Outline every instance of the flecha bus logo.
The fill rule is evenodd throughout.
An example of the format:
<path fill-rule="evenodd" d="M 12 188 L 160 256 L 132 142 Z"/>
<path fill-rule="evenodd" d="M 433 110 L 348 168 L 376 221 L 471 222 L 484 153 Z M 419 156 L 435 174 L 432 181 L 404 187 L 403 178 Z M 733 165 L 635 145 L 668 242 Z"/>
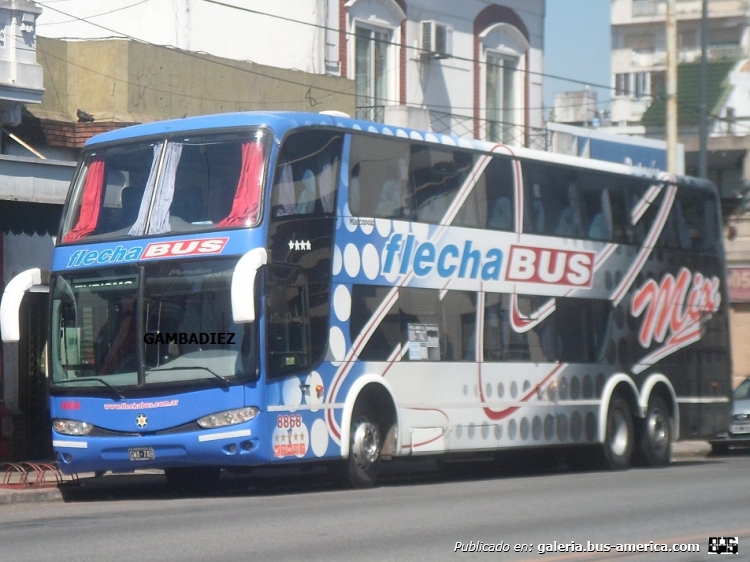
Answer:
<path fill-rule="evenodd" d="M 665 274 L 658 284 L 654 279 L 649 279 L 637 290 L 631 303 L 631 313 L 635 318 L 645 313 L 638 335 L 639 344 L 647 349 L 654 341 L 676 349 L 700 339 L 700 325 L 718 310 L 721 300 L 719 277 L 708 278 L 698 272 L 693 273 L 683 266 L 676 277 L 669 273 Z"/>
<path fill-rule="evenodd" d="M 193 239 L 162 242 L 153 242 L 148 244 L 145 249 L 141 246 L 131 246 L 127 247 L 122 245 L 101 250 L 93 249 L 77 249 L 70 255 L 66 267 L 69 268 L 118 263 L 130 263 L 145 259 L 150 259 L 197 255 L 216 254 L 221 253 L 228 242 L 228 238 L 223 237 L 219 238 Z"/>
<path fill-rule="evenodd" d="M 576 287 L 591 287 L 593 282 L 595 253 L 591 252 L 554 249 L 512 245 L 510 249 L 506 277 L 506 281 L 552 285 L 558 285 Z"/>
<path fill-rule="evenodd" d="M 155 242 L 147 245 L 140 259 L 148 259 L 162 257 L 172 257 L 221 253 L 229 238 L 213 238 L 211 239 L 183 240 L 168 242 Z"/>

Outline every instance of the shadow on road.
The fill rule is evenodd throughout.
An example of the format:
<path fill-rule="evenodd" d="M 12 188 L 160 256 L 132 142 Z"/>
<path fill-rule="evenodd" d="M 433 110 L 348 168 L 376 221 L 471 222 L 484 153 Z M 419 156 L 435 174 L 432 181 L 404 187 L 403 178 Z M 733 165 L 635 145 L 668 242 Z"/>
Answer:
<path fill-rule="evenodd" d="M 572 449 L 567 451 L 551 450 L 528 450 L 503 451 L 484 458 L 434 458 L 400 459 L 382 464 L 381 486 L 433 485 L 445 482 L 553 476 L 557 474 L 589 472 L 602 470 L 597 453 L 592 449 Z M 223 471 L 217 488 L 207 493 L 186 495 L 209 497 L 273 496 L 338 490 L 325 467 L 319 465 L 306 469 L 298 467 L 257 468 L 250 473 L 232 474 Z M 163 473 L 155 471 L 151 473 L 111 474 L 99 477 L 82 478 L 76 483 L 67 483 L 59 487 L 65 502 L 85 502 L 178 499 L 185 496 L 177 493 L 169 487 Z M 710 456 L 707 460 L 685 459 L 677 461 L 682 466 L 721 461 L 719 456 Z M 729 455 L 750 455 L 750 449 L 742 450 L 730 450 Z"/>

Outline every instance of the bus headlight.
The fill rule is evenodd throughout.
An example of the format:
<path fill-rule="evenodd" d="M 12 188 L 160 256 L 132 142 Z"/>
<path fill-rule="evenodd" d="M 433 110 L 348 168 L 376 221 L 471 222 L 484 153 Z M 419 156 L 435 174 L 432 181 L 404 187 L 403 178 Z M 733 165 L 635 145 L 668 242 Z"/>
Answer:
<path fill-rule="evenodd" d="M 53 428 L 56 432 L 67 435 L 81 436 L 89 434 L 93 430 L 93 425 L 81 421 L 61 419 L 53 419 L 52 424 Z"/>
<path fill-rule="evenodd" d="M 234 425 L 254 419 L 259 412 L 258 408 L 252 407 L 245 407 L 245 408 L 230 410 L 203 417 L 196 421 L 202 428 L 214 428 Z"/>

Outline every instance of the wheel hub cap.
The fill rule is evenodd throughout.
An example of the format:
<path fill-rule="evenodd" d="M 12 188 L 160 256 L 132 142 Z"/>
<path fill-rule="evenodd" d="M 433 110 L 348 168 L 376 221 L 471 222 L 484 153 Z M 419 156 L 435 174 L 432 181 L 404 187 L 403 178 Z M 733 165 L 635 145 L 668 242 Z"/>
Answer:
<path fill-rule="evenodd" d="M 367 421 L 362 421 L 357 427 L 353 436 L 352 452 L 358 465 L 363 469 L 368 467 L 378 459 L 380 447 L 380 438 L 378 426 Z"/>
<path fill-rule="evenodd" d="M 668 434 L 668 422 L 666 418 L 660 410 L 654 410 L 648 421 L 648 427 L 649 437 L 654 446 L 657 450 L 661 450 L 667 446 Z"/>
<path fill-rule="evenodd" d="M 616 412 L 611 422 L 610 441 L 610 446 L 613 453 L 618 456 L 623 455 L 627 450 L 629 438 L 627 423 L 622 412 Z"/>

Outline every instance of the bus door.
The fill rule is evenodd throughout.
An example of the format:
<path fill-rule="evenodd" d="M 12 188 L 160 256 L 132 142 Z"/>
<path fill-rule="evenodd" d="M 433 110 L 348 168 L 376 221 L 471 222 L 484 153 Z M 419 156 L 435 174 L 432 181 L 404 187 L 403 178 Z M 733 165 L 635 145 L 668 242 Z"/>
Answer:
<path fill-rule="evenodd" d="M 301 373 L 309 370 L 322 360 L 327 349 L 328 341 L 334 230 L 336 226 L 336 201 L 343 137 L 340 132 L 323 130 L 306 130 L 292 133 L 283 141 L 275 171 L 271 199 L 269 239 L 268 243 L 270 271 L 266 279 L 267 303 L 276 309 L 267 309 L 268 327 L 288 330 L 273 340 L 269 340 L 268 356 L 275 354 L 277 362 L 283 356 L 283 367 L 275 370 L 278 375 Z M 309 344 L 302 335 L 305 330 L 309 335 Z M 281 319 L 282 311 L 286 316 L 283 322 L 274 322 Z M 275 348 L 276 344 L 290 347 L 286 349 Z M 272 362 L 269 366 L 274 371 Z"/>

